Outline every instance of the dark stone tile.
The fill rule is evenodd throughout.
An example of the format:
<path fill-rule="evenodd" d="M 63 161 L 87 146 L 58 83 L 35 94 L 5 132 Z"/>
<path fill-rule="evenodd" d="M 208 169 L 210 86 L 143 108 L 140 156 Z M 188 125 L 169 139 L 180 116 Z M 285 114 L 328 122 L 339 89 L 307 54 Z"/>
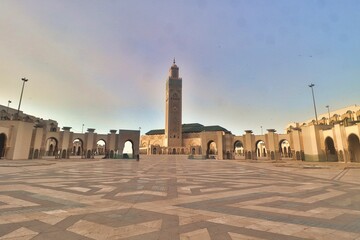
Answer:
<path fill-rule="evenodd" d="M 1 224 L 0 227 L 0 236 L 3 236 L 8 234 L 12 232 L 21 227 L 21 225 L 17 223 L 11 223 L 7 224 Z"/>
<path fill-rule="evenodd" d="M 41 233 L 31 239 L 34 240 L 65 240 L 63 239 L 70 240 L 91 240 L 91 238 L 84 237 L 74 233 L 66 231 L 56 231 L 52 232 L 45 232 Z"/>
<path fill-rule="evenodd" d="M 56 227 L 56 226 L 51 225 L 37 220 L 33 220 L 33 221 L 22 222 L 21 225 L 27 228 L 28 228 L 33 231 L 38 232 L 46 233 L 49 232 L 56 232 L 61 230 L 61 229 Z"/>

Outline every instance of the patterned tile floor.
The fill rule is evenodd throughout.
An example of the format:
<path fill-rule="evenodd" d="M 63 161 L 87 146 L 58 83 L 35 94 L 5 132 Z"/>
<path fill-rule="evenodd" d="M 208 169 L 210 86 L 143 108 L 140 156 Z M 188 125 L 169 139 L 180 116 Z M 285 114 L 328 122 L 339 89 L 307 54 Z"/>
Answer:
<path fill-rule="evenodd" d="M 49 160 L 0 161 L 0 239 L 55 239 L 144 239 L 148 240 L 163 239 L 189 239 L 193 240 L 222 239 L 249 239 L 253 240 L 268 239 L 360 239 L 360 165 L 347 168 L 340 164 L 307 167 L 295 162 L 283 164 L 260 162 L 205 160 L 190 160 L 182 156 L 142 156 L 141 161 L 92 159 Z"/>

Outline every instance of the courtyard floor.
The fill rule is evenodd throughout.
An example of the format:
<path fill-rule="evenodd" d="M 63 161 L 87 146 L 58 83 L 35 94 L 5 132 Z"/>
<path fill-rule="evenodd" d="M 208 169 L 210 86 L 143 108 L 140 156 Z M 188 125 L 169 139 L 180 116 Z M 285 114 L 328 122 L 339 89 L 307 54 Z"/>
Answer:
<path fill-rule="evenodd" d="M 46 240 L 67 239 L 134 239 L 149 240 L 162 239 L 166 240 L 187 239 L 197 240 L 218 239 L 249 239 L 253 240 L 266 239 L 285 240 L 298 239 L 360 239 L 360 165 L 355 164 L 349 165 L 334 163 L 273 162 L 226 160 L 189 160 L 184 156 L 161 156 L 141 156 L 140 163 L 133 160 L 73 159 L 64 160 L 54 159 L 12 161 L 0 160 L 0 239 L 42 239 Z"/>

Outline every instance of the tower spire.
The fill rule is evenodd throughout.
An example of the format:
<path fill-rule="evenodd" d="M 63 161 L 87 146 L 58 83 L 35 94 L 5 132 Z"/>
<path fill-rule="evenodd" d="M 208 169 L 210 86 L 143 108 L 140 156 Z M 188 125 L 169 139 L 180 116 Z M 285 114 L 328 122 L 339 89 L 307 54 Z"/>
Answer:
<path fill-rule="evenodd" d="M 172 66 L 170 67 L 169 72 L 169 77 L 176 79 L 180 78 L 179 77 L 179 69 L 177 65 L 176 66 L 176 62 L 175 57 L 174 57 Z"/>
<path fill-rule="evenodd" d="M 165 131 L 165 146 L 170 147 L 181 147 L 182 145 L 182 78 L 179 77 L 179 68 L 176 64 L 176 61 L 174 57 L 173 63 L 169 70 L 169 76 L 166 82 L 166 98 Z M 173 152 L 174 148 L 170 151 Z"/>

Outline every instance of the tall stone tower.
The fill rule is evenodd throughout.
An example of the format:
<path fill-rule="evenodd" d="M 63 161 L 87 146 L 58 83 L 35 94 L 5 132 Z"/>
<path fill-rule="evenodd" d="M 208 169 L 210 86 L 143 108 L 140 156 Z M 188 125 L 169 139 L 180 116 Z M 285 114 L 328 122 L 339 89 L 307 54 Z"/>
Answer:
<path fill-rule="evenodd" d="M 165 134 L 165 146 L 170 147 L 182 147 L 182 78 L 179 78 L 179 69 L 175 62 L 175 58 L 169 72 L 169 76 L 166 82 L 166 99 Z"/>

